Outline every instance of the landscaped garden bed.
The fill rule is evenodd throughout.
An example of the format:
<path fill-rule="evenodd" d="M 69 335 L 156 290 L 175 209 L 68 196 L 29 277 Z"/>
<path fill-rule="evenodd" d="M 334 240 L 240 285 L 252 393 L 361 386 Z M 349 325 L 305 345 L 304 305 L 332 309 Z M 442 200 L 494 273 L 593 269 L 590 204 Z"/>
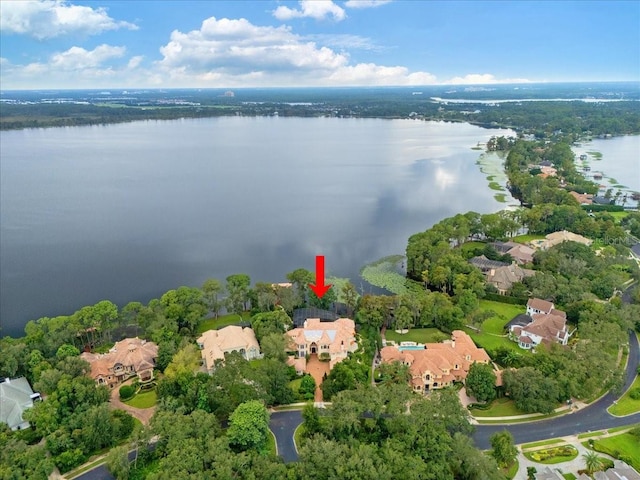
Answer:
<path fill-rule="evenodd" d="M 532 452 L 525 452 L 524 455 L 530 460 L 538 463 L 547 464 L 554 464 L 572 460 L 578 456 L 578 452 L 575 447 L 568 445 L 563 445 L 534 451 Z"/>

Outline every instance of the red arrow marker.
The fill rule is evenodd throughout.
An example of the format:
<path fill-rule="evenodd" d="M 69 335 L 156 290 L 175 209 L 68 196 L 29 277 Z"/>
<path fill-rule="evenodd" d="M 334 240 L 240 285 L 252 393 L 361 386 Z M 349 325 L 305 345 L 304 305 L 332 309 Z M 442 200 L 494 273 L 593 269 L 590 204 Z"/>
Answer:
<path fill-rule="evenodd" d="M 318 298 L 322 298 L 332 286 L 331 284 L 325 286 L 325 275 L 324 256 L 317 255 L 316 258 L 316 284 L 308 284 L 308 285 Z"/>

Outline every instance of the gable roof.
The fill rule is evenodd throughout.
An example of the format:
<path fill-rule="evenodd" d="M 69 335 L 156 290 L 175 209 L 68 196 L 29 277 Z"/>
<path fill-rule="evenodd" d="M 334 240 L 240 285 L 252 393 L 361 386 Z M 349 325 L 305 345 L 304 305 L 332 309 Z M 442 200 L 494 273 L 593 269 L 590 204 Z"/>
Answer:
<path fill-rule="evenodd" d="M 554 304 L 551 302 L 537 298 L 530 298 L 527 303 L 527 307 L 544 312 L 549 313 L 554 308 Z"/>
<path fill-rule="evenodd" d="M 33 406 L 33 399 L 34 393 L 28 381 L 23 376 L 15 379 L 6 379 L 0 383 L 0 422 L 7 424 L 9 428 L 14 429 L 28 422 L 23 421 L 22 415 L 25 410 Z"/>

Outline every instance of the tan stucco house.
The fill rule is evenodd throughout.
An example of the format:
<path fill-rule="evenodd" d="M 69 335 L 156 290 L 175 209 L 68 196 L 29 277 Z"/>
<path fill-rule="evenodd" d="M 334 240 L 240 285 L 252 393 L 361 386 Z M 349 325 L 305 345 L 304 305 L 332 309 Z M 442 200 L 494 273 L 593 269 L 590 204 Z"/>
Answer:
<path fill-rule="evenodd" d="M 340 318 L 331 322 L 323 322 L 318 318 L 310 318 L 304 322 L 303 327 L 290 330 L 286 333 L 291 339 L 291 343 L 299 359 L 303 359 L 308 355 L 317 355 L 321 359 L 325 358 L 329 360 L 330 370 L 337 363 L 347 358 L 349 352 L 355 352 L 358 347 L 355 336 L 355 323 L 352 319 Z M 302 362 L 298 362 L 296 368 L 304 369 Z"/>
<path fill-rule="evenodd" d="M 202 336 L 197 339 L 197 344 L 200 349 L 204 365 L 209 373 L 214 370 L 216 361 L 223 360 L 224 362 L 225 354 L 233 352 L 238 352 L 247 360 L 251 360 L 261 358 L 260 348 L 254 332 L 251 328 L 232 325 L 218 330 L 211 330 L 204 332 Z"/>

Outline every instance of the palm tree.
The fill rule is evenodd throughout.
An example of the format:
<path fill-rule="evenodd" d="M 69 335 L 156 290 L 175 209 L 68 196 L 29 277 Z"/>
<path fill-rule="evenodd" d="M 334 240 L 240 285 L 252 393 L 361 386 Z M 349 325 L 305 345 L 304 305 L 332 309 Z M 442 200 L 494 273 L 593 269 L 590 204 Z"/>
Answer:
<path fill-rule="evenodd" d="M 586 468 L 589 473 L 593 473 L 594 471 L 598 471 L 603 469 L 604 465 L 603 460 L 595 451 L 590 451 L 583 455 L 583 457 L 585 462 Z"/>

